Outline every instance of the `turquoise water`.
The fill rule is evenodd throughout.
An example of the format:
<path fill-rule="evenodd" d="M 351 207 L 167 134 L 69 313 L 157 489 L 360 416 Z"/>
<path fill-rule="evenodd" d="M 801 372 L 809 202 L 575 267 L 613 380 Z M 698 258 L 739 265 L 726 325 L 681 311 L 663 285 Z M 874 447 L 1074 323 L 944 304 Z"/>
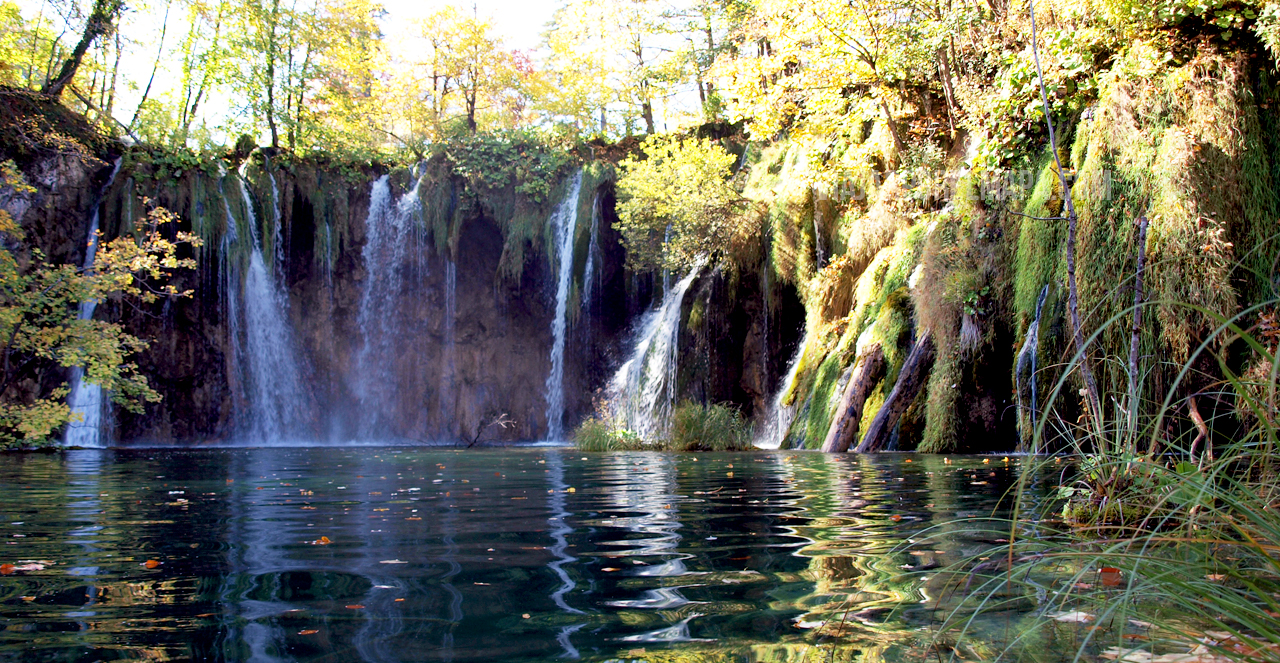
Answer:
<path fill-rule="evenodd" d="M 898 456 L 836 456 L 798 452 L 681 455 L 649 453 L 590 454 L 554 448 L 455 451 L 411 448 L 273 449 L 69 451 L 59 455 L 8 455 L 0 465 L 0 563 L 16 565 L 0 578 L 0 661 L 186 660 L 243 661 L 736 661 L 935 660 L 932 634 L 959 594 L 936 570 L 1002 543 L 999 526 L 952 522 L 1001 514 L 1000 499 L 1019 473 L 1018 460 Z M 974 631 L 997 633 L 1019 617 L 1006 615 Z"/>

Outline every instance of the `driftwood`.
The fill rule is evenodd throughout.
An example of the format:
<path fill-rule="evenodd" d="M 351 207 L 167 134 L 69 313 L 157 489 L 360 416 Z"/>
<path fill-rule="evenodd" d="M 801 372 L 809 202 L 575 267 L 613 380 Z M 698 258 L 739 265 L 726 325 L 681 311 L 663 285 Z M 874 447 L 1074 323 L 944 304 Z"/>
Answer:
<path fill-rule="evenodd" d="M 935 357 L 935 346 L 931 332 L 927 331 L 917 341 L 903 366 L 893 389 L 871 423 L 862 441 L 855 451 L 861 453 L 878 451 L 884 448 L 901 416 L 915 399 L 924 384 Z"/>
<path fill-rule="evenodd" d="M 879 343 L 873 345 L 859 356 L 843 395 L 840 405 L 832 422 L 821 451 L 841 453 L 847 451 L 856 437 L 866 401 L 874 388 L 884 376 L 886 371 L 884 352 Z"/>

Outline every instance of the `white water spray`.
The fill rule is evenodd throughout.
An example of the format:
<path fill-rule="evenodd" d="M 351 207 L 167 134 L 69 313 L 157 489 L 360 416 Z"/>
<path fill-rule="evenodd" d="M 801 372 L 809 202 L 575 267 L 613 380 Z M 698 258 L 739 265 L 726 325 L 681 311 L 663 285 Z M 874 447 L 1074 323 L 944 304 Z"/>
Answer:
<path fill-rule="evenodd" d="M 667 293 L 659 310 L 645 313 L 635 348 L 627 362 L 621 367 L 610 381 L 607 393 L 615 418 L 643 438 L 651 440 L 663 436 L 667 432 L 676 394 L 678 336 L 682 304 L 686 293 L 702 268 L 699 263 Z"/>
<path fill-rule="evenodd" d="M 797 380 L 802 359 L 810 340 L 810 328 L 806 325 L 806 331 L 789 364 L 788 371 L 775 397 L 762 430 L 755 443 L 757 447 L 768 449 L 779 449 L 785 441 L 792 423 L 802 404 L 797 400 L 788 405 L 784 402 L 787 395 L 792 391 Z"/>

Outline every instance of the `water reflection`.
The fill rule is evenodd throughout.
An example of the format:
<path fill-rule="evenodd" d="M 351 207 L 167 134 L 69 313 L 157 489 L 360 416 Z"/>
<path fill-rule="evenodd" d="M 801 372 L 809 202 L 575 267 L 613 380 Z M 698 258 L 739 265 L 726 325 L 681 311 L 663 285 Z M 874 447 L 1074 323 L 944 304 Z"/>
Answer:
<path fill-rule="evenodd" d="M 68 452 L 60 456 L 18 456 L 0 467 L 0 506 L 8 522 L 0 563 L 43 560 L 53 564 L 0 577 L 0 659 L 295 661 L 352 660 L 376 662 L 605 660 L 685 653 L 713 660 L 800 660 L 818 646 L 896 660 L 920 645 L 920 634 L 954 598 L 929 571 L 995 545 L 1000 531 L 947 523 L 962 514 L 990 515 L 1019 469 L 967 459 L 951 465 L 923 457 L 858 458 L 788 452 L 689 456 L 640 453 L 584 456 L 561 448 L 466 452 L 398 448 Z"/>

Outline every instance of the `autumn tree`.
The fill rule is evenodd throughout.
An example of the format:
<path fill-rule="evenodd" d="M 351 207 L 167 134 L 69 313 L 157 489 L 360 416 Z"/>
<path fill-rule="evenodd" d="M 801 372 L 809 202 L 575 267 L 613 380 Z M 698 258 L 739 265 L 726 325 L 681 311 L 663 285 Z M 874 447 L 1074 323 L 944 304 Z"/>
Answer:
<path fill-rule="evenodd" d="M 49 263 L 39 250 L 24 247 L 24 231 L 5 207 L 0 206 L 0 337 L 0 447 L 48 443 L 50 436 L 70 421 L 72 414 L 66 400 L 69 390 L 65 375 L 71 366 L 84 367 L 84 378 L 110 392 L 115 403 L 134 412 L 144 403 L 160 400 L 130 357 L 147 347 L 145 342 L 127 333 L 119 324 L 79 316 L 82 301 L 122 298 L 145 303 L 164 297 L 190 296 L 164 283 L 175 270 L 194 268 L 194 260 L 177 257 L 180 242 L 199 247 L 201 240 L 188 233 L 176 232 L 176 240 L 167 239 L 161 227 L 176 220 L 165 208 L 155 207 L 140 222 L 138 235 L 121 237 L 100 246 L 92 269 L 84 270 L 73 265 Z M 11 161 L 0 163 L 0 189 L 6 192 L 4 203 L 35 193 Z"/>
<path fill-rule="evenodd" d="M 731 176 L 736 157 L 714 141 L 690 137 L 656 135 L 646 138 L 641 147 L 642 155 L 621 161 L 618 185 L 618 229 L 622 233 L 629 261 L 639 269 L 658 267 L 684 269 L 704 258 L 722 258 L 736 255 L 758 235 L 750 217 L 745 213 L 746 201 L 739 192 Z"/>

